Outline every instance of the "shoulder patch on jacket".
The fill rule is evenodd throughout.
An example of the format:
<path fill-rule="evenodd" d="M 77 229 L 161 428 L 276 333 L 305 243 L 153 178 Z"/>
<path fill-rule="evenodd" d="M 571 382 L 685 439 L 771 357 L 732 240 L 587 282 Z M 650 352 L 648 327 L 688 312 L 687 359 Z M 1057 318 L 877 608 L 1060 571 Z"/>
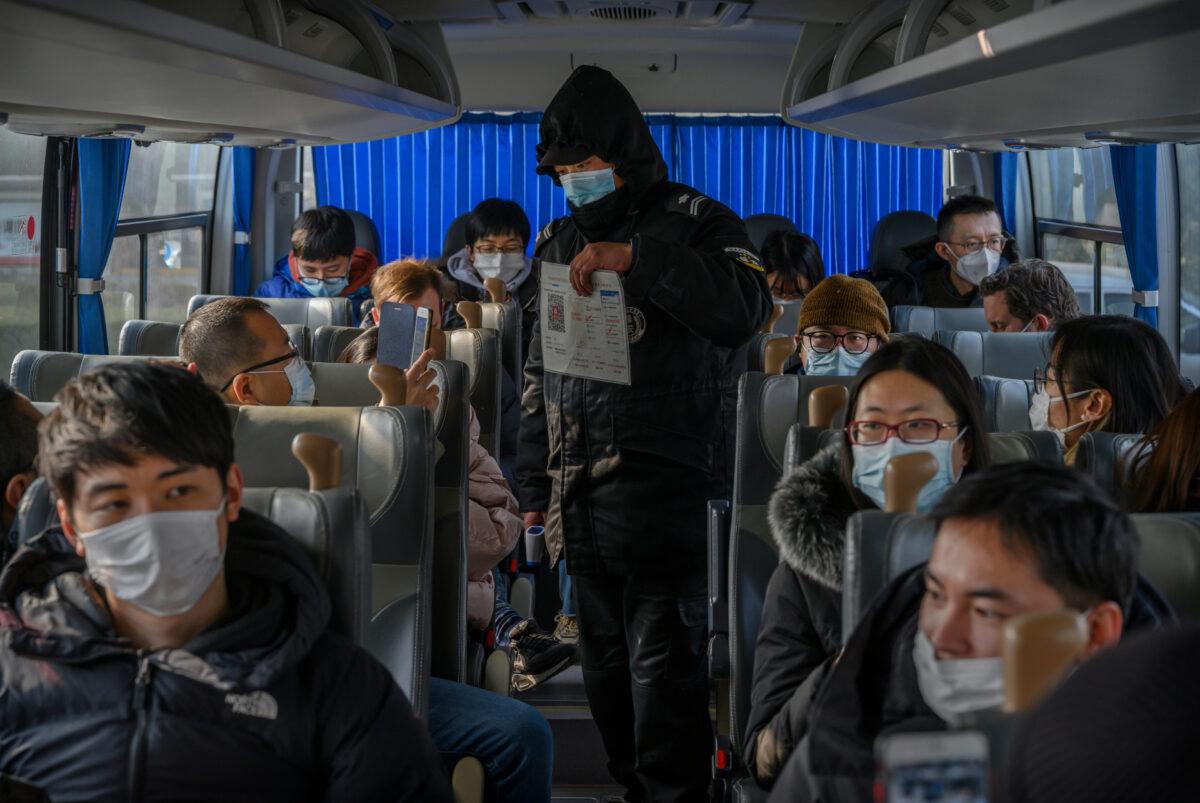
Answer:
<path fill-rule="evenodd" d="M 764 268 L 758 257 L 749 250 L 739 247 L 727 247 L 723 249 L 726 255 L 740 263 L 756 271 L 763 272 Z"/>
<path fill-rule="evenodd" d="M 684 190 L 670 196 L 667 202 L 667 210 L 671 212 L 682 213 L 694 218 L 698 218 L 705 207 L 711 205 L 710 198 L 701 194 Z"/>

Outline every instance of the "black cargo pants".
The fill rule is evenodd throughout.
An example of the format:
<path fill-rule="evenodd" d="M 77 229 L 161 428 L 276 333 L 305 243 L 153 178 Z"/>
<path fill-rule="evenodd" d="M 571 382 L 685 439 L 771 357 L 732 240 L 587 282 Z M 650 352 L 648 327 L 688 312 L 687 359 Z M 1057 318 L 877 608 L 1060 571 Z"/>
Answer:
<path fill-rule="evenodd" d="M 610 774 L 629 790 L 628 800 L 661 803 L 707 801 L 713 744 L 705 654 L 707 615 L 706 577 L 574 576 L 582 669 L 589 705 L 606 749 Z"/>

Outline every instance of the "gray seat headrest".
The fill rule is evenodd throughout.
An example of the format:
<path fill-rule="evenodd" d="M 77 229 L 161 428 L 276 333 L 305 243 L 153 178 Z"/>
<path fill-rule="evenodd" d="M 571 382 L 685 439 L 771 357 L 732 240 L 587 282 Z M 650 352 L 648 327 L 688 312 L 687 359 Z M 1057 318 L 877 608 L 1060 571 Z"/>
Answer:
<path fill-rule="evenodd" d="M 869 267 L 873 275 L 878 275 L 880 271 L 891 270 L 901 270 L 907 267 L 909 259 L 903 252 L 904 247 L 937 235 L 936 219 L 923 212 L 910 210 L 891 212 L 879 220 L 872 233 L 869 251 Z"/>
<path fill-rule="evenodd" d="M 380 245 L 378 231 L 371 218 L 364 214 L 355 210 L 344 210 L 350 217 L 354 223 L 356 246 L 364 249 L 377 256 L 379 252 Z"/>
<path fill-rule="evenodd" d="M 756 251 L 760 252 L 768 236 L 777 231 L 783 231 L 789 233 L 800 233 L 793 220 L 780 215 L 763 213 L 747 216 L 744 220 L 748 236 Z"/>

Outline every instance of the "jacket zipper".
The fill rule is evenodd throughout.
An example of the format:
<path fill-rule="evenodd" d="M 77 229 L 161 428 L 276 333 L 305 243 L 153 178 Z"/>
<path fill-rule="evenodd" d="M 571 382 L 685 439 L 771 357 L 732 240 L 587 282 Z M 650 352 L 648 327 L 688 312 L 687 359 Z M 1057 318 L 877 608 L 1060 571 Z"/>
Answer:
<path fill-rule="evenodd" d="M 133 706 L 136 722 L 129 753 L 128 776 L 127 783 L 130 801 L 141 801 L 144 796 L 144 758 L 147 718 L 147 702 L 151 682 L 152 668 L 149 656 L 138 651 L 138 668 L 133 691 Z"/>

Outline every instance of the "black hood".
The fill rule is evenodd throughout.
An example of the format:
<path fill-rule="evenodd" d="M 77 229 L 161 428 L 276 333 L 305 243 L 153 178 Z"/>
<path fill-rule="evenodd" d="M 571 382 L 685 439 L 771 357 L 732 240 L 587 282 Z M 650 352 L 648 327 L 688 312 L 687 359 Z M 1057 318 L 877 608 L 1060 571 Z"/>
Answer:
<path fill-rule="evenodd" d="M 230 606 L 225 615 L 180 650 L 161 650 L 153 655 L 156 665 L 223 688 L 262 688 L 284 671 L 300 663 L 326 629 L 331 613 L 329 598 L 302 547 L 270 521 L 243 508 L 237 521 L 230 525 L 224 564 Z M 107 606 L 86 578 L 86 565 L 58 530 L 52 528 L 23 546 L 0 574 L 0 640 L 17 653 L 82 662 L 133 648 L 115 634 Z"/>
<path fill-rule="evenodd" d="M 540 123 L 540 141 L 535 150 L 539 160 L 538 173 L 551 176 L 557 184 L 558 180 L 553 163 L 541 164 L 547 154 L 584 152 L 595 155 L 615 165 L 615 171 L 626 183 L 633 199 L 667 178 L 667 167 L 638 106 L 626 88 L 607 71 L 593 66 L 581 66 L 573 72 L 546 108 Z"/>

